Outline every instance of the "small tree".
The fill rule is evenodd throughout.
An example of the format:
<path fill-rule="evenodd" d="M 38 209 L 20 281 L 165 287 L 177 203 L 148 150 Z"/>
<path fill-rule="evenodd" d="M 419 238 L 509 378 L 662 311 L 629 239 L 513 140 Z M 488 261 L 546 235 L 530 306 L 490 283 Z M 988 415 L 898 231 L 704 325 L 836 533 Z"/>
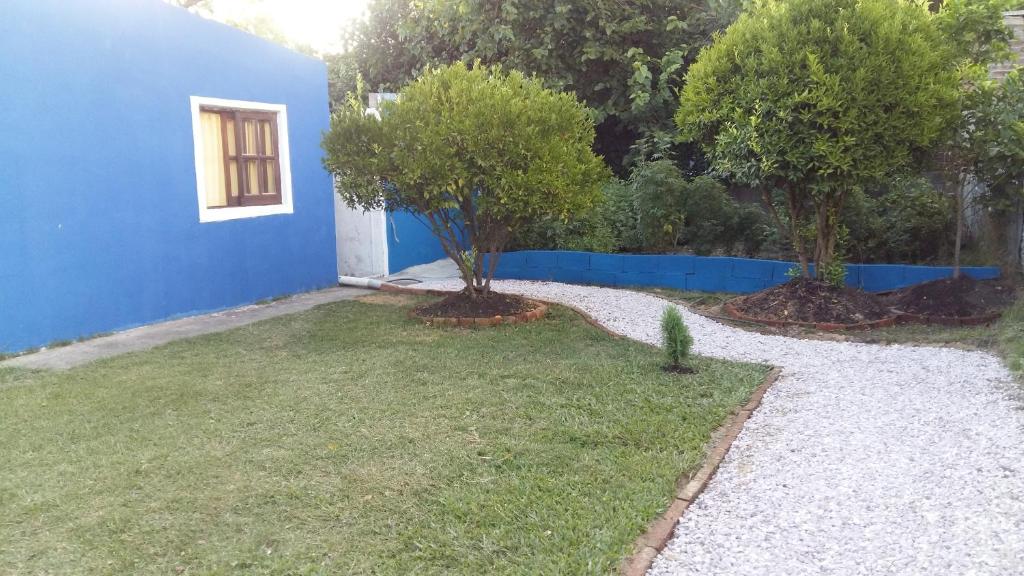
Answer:
<path fill-rule="evenodd" d="M 333 116 L 331 130 L 324 136 L 325 166 L 336 178 L 337 191 L 349 206 L 370 209 L 408 210 L 426 223 L 459 269 L 469 297 L 488 293 L 495 268 L 512 230 L 542 217 L 566 218 L 590 208 L 600 197 L 600 187 L 610 174 L 600 158 L 593 154 L 594 126 L 589 112 L 570 94 L 544 89 L 538 79 L 479 65 L 471 69 L 461 63 L 429 71 L 402 90 L 398 102 L 385 103 L 380 120 L 366 115 L 362 105 L 353 99 Z M 490 259 L 485 270 L 485 253 Z"/>
<path fill-rule="evenodd" d="M 667 368 L 677 370 L 685 366 L 688 360 L 693 341 L 678 309 L 673 304 L 665 307 L 661 322 L 663 345 L 668 363 Z"/>
<path fill-rule="evenodd" d="M 809 257 L 800 231 L 809 218 L 814 226 L 813 258 L 819 280 L 833 267 L 843 202 L 850 192 L 879 181 L 910 162 L 913 155 L 935 142 L 954 109 L 956 81 L 941 34 L 924 5 L 904 0 L 762 0 L 742 16 L 702 52 L 688 73 L 676 119 L 683 138 L 700 142 L 716 171 L 741 183 L 759 187 L 781 233 L 792 242 L 805 276 L 809 276 Z M 777 190 L 783 195 L 789 218 L 780 218 L 772 199 Z"/>
<path fill-rule="evenodd" d="M 950 48 L 960 81 L 956 104 L 957 114 L 949 124 L 934 153 L 934 160 L 942 176 L 942 191 L 953 199 L 955 228 L 953 278 L 959 278 L 964 219 L 968 199 L 967 186 L 983 158 L 990 156 L 990 149 L 999 150 L 1004 144 L 983 116 L 994 112 L 1003 96 L 1002 91 L 988 76 L 989 66 L 1010 57 L 1009 43 L 1013 34 L 1004 22 L 1002 12 L 1011 5 L 1005 0 L 946 0 L 937 15 L 937 22 Z"/>

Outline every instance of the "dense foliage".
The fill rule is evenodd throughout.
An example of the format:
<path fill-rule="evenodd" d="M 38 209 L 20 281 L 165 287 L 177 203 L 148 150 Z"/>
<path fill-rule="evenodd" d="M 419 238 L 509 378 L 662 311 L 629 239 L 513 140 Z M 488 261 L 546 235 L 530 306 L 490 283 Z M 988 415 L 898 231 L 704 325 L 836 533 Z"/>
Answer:
<path fill-rule="evenodd" d="M 953 199 L 954 223 L 954 278 L 960 275 L 960 254 L 964 229 L 964 216 L 969 199 L 968 184 L 973 180 L 983 158 L 990 155 L 990 149 L 1005 149 L 1005 137 L 1010 136 L 999 127 L 990 125 L 983 116 L 992 113 L 1004 93 L 989 76 L 989 66 L 1009 58 L 1009 42 L 1013 35 L 1004 23 L 1002 13 L 1009 5 L 1006 0 L 946 0 L 935 19 L 943 33 L 959 77 L 959 88 L 955 102 L 956 110 L 932 156 L 942 176 L 942 190 Z"/>
<path fill-rule="evenodd" d="M 515 232 L 513 246 L 518 249 L 561 249 L 603 252 L 620 251 L 673 252 L 685 249 L 701 255 L 716 253 L 756 255 L 768 240 L 770 231 L 765 212 L 759 206 L 736 202 L 721 183 L 706 175 L 688 179 L 672 161 L 660 160 L 640 164 L 626 181 L 613 180 L 605 186 L 602 201 L 594 208 L 567 222 L 554 219 L 539 220 Z"/>
<path fill-rule="evenodd" d="M 479 291 L 488 293 L 494 268 L 514 229 L 539 218 L 562 218 L 591 209 L 609 172 L 591 149 L 595 132 L 588 110 L 570 94 L 554 92 L 520 73 L 478 65 L 471 69 L 462 63 L 429 71 L 401 91 L 399 102 L 385 103 L 380 120 L 368 114 L 356 99 L 335 112 L 330 132 L 324 135 L 325 165 L 336 178 L 337 192 L 351 207 L 405 209 L 422 218 L 441 242 L 446 253 L 458 266 L 471 297 Z M 491 255 L 485 271 L 484 254 Z"/>
<path fill-rule="evenodd" d="M 897 263 L 935 263 L 947 261 L 952 253 L 952 240 L 948 232 L 952 225 L 951 200 L 924 178 L 901 177 L 894 180 L 883 189 L 867 193 L 857 192 L 850 195 L 842 211 L 842 220 L 848 231 L 845 248 L 846 256 L 854 262 Z"/>
<path fill-rule="evenodd" d="M 634 171 L 631 182 L 636 201 L 641 242 L 645 249 L 663 251 L 684 246 L 703 256 L 719 249 L 727 253 L 738 251 L 747 254 L 755 254 L 763 242 L 766 234 L 763 212 L 755 206 L 738 204 L 729 194 L 722 184 L 707 175 L 688 180 L 671 161 L 662 160 L 643 164 Z"/>
<path fill-rule="evenodd" d="M 1024 192 L 1024 77 L 1019 69 L 1009 74 L 1002 83 L 987 84 L 984 89 L 991 93 L 978 108 L 975 120 L 977 124 L 976 139 L 979 152 L 975 159 L 974 174 L 987 188 L 982 198 L 988 207 L 998 210 L 1007 210 Z"/>
<path fill-rule="evenodd" d="M 809 260 L 801 229 L 809 219 L 814 226 L 813 257 L 819 279 L 832 264 L 841 228 L 840 213 L 849 194 L 878 183 L 911 163 L 912 157 L 937 141 L 954 108 L 956 81 L 942 35 L 924 6 L 902 0 L 766 0 L 758 3 L 704 50 L 689 70 L 676 119 L 684 138 L 701 143 L 718 174 L 761 189 L 771 205 L 773 191 L 780 191 L 789 218 L 774 218 L 780 226 L 788 221 L 787 233 L 807 275 Z"/>
<path fill-rule="evenodd" d="M 355 28 L 348 40 L 353 59 L 334 63 L 343 65 L 354 62 L 370 90 L 394 90 L 415 78 L 425 67 L 461 61 L 468 63 L 479 60 L 543 77 L 546 86 L 557 91 L 572 91 L 595 111 L 595 119 L 600 125 L 598 149 L 616 166 L 629 153 L 632 159 L 662 153 L 672 144 L 673 127 L 670 119 L 677 104 L 676 90 L 686 65 L 711 38 L 711 34 L 733 20 L 741 3 L 737 0 L 650 0 L 643 2 L 623 2 L 619 0 L 510 0 L 495 2 L 488 0 L 371 0 L 368 19 Z M 340 94 L 354 85 L 334 91 Z M 351 78 L 336 73 L 338 79 Z M 627 150 L 637 140 L 631 154 Z"/>

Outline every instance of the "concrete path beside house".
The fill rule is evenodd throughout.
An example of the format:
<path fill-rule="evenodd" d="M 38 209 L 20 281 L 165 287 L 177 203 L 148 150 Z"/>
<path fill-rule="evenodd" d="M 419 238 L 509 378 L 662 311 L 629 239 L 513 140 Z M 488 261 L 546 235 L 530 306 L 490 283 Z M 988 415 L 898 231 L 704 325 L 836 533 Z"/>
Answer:
<path fill-rule="evenodd" d="M 55 348 L 51 348 L 9 359 L 0 363 L 0 367 L 11 367 L 61 370 L 73 368 L 93 361 L 118 355 L 147 349 L 180 339 L 227 330 L 266 319 L 307 310 L 322 304 L 351 299 L 374 291 L 347 287 L 338 287 L 292 296 L 265 304 L 255 304 L 208 314 L 200 315 L 148 325 Z"/>
<path fill-rule="evenodd" d="M 694 338 L 694 351 L 701 355 L 780 366 L 784 371 L 733 445 L 712 481 L 682 517 L 670 542 L 651 567 L 648 576 L 897 575 L 976 575 L 1007 576 L 1024 574 L 1024 414 L 1021 389 L 998 359 L 984 352 L 932 347 L 889 346 L 806 340 L 756 333 L 725 326 L 678 306 Z M 660 340 L 659 320 L 668 302 L 652 295 L 616 289 L 537 282 L 496 281 L 496 290 L 577 306 L 616 333 L 656 345 Z M 459 281 L 428 281 L 417 287 L 459 290 Z"/>

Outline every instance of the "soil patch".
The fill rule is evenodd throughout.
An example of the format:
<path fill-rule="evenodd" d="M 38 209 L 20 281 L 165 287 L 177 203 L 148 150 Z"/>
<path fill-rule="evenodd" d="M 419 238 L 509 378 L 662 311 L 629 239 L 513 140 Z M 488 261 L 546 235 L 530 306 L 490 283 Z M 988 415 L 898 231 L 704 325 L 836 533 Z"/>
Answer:
<path fill-rule="evenodd" d="M 757 293 L 735 299 L 731 303 L 737 311 L 752 318 L 774 320 L 819 323 L 854 324 L 884 319 L 893 315 L 880 297 L 863 291 L 850 288 L 838 288 L 819 281 L 805 278 L 798 278 L 786 283 Z"/>
<path fill-rule="evenodd" d="M 894 292 L 883 298 L 887 305 L 901 312 L 924 316 L 936 317 L 959 318 L 981 316 L 1001 311 L 1013 304 L 1014 294 L 1013 287 L 999 280 L 976 280 L 967 276 L 962 276 L 956 279 L 949 278 L 932 281 L 912 286 Z"/>
<path fill-rule="evenodd" d="M 518 296 L 492 292 L 486 296 L 481 295 L 471 298 L 463 292 L 456 292 L 439 301 L 425 304 L 415 308 L 416 315 L 426 318 L 488 318 L 498 316 L 511 316 L 530 311 L 538 307 L 536 303 Z"/>
<path fill-rule="evenodd" d="M 697 373 L 695 369 L 689 366 L 685 365 L 664 365 L 661 369 L 665 372 L 675 374 L 692 374 Z"/>

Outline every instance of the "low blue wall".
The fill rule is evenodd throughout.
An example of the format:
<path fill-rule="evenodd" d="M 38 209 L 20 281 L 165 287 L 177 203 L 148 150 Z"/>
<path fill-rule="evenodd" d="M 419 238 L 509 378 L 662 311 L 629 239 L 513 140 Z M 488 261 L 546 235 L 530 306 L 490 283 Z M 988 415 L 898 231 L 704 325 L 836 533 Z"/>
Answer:
<path fill-rule="evenodd" d="M 609 254 L 563 251 L 523 251 L 504 254 L 499 261 L 495 278 L 507 279 L 544 280 L 612 286 L 641 286 L 673 288 L 683 290 L 712 292 L 749 293 L 787 282 L 790 278 L 786 273 L 796 265 L 791 262 L 725 257 L 705 257 L 685 255 L 653 255 Z M 846 266 L 846 285 L 874 292 L 892 290 L 927 281 L 952 276 L 952 267 L 872 264 L 851 264 Z M 998 278 L 1001 273 L 999 267 L 964 267 L 962 272 L 976 279 Z"/>

